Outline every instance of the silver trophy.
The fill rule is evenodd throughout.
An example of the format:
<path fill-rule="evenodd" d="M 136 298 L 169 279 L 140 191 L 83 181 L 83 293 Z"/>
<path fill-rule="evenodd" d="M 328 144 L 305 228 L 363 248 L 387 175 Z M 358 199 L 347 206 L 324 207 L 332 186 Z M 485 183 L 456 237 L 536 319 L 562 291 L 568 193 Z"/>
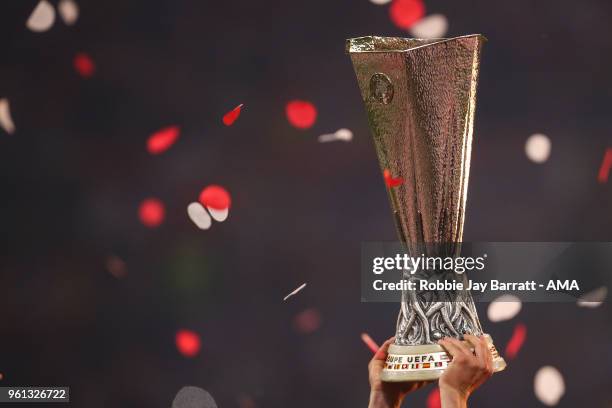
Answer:
<path fill-rule="evenodd" d="M 365 105 L 381 169 L 402 180 L 399 185 L 387 188 L 399 236 L 409 254 L 432 256 L 455 257 L 459 255 L 462 238 L 470 162 L 474 114 L 476 105 L 476 90 L 480 61 L 480 50 L 485 38 L 479 34 L 448 39 L 420 39 L 373 37 L 356 38 L 347 40 L 347 52 L 351 58 Z M 382 376 L 383 381 L 433 380 L 439 378 L 449 363 L 449 356 L 436 342 L 443 337 L 462 338 L 463 334 L 483 335 L 471 294 L 464 290 L 451 292 L 403 291 L 394 344 L 390 346 L 389 353 Z M 405 280 L 440 279 L 440 273 L 405 271 Z M 485 335 L 490 345 L 495 371 L 502 371 L 506 365 L 495 348 L 489 335 Z M 466 275 L 451 277 L 466 283 Z"/>

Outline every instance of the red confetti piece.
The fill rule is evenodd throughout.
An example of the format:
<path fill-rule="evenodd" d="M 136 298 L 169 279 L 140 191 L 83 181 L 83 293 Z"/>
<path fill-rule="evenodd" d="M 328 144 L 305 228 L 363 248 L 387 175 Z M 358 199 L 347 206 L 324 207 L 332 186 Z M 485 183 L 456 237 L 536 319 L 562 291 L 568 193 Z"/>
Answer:
<path fill-rule="evenodd" d="M 156 155 L 162 153 L 167 150 L 175 143 L 178 138 L 180 134 L 180 128 L 177 126 L 169 126 L 158 131 L 154 133 L 148 138 L 147 143 L 147 151 L 151 154 Z"/>
<path fill-rule="evenodd" d="M 241 104 L 229 112 L 224 115 L 222 120 L 223 122 L 226 126 L 230 126 L 239 118 L 243 104 Z"/>
<path fill-rule="evenodd" d="M 399 177 L 395 178 L 392 177 L 390 171 L 386 168 L 383 173 L 384 179 L 387 186 L 389 188 L 397 187 L 403 183 L 403 178 Z"/>
<path fill-rule="evenodd" d="M 92 59 L 87 54 L 83 53 L 77 53 L 73 61 L 73 65 L 75 69 L 82 77 L 87 78 L 92 77 L 95 71 L 95 65 Z"/>
<path fill-rule="evenodd" d="M 425 15 L 425 7 L 422 0 L 393 0 L 393 1 L 389 9 L 391 19 L 394 24 L 401 29 L 408 30 Z"/>
<path fill-rule="evenodd" d="M 299 100 L 293 100 L 286 105 L 286 115 L 288 120 L 291 125 L 299 129 L 307 129 L 313 126 L 316 121 L 317 115 L 317 111 L 315 106 L 311 102 Z"/>
<path fill-rule="evenodd" d="M 200 336 L 196 333 L 192 331 L 188 330 L 179 330 L 176 334 L 175 340 L 176 342 L 176 346 L 179 352 L 186 357 L 194 357 L 199 353 L 201 345 Z"/>
<path fill-rule="evenodd" d="M 199 196 L 199 200 L 201 204 L 207 207 L 217 210 L 223 210 L 228 209 L 231 205 L 231 198 L 228 192 L 223 187 L 216 185 L 210 185 L 203 189 Z"/>
<path fill-rule="evenodd" d="M 525 325 L 521 323 L 519 323 L 515 326 L 513 334 L 506 347 L 505 356 L 509 359 L 514 359 L 517 355 L 525 341 L 527 332 L 527 329 Z"/>
<path fill-rule="evenodd" d="M 311 333 L 317 330 L 320 326 L 320 315 L 316 309 L 311 308 L 303 311 L 297 315 L 294 319 L 294 326 L 297 331 L 301 333 L 306 334 Z"/>
<path fill-rule="evenodd" d="M 165 215 L 165 207 L 163 203 L 159 200 L 155 198 L 148 198 L 143 201 L 140 205 L 139 210 L 139 217 L 141 221 L 145 226 L 153 228 L 159 226 L 163 222 Z"/>
<path fill-rule="evenodd" d="M 373 353 L 376 353 L 379 349 L 379 347 L 373 339 L 366 333 L 362 333 L 361 336 L 362 341 L 368 346 Z"/>
<path fill-rule="evenodd" d="M 441 402 L 440 391 L 437 387 L 431 391 L 427 398 L 427 408 L 441 408 Z"/>
<path fill-rule="evenodd" d="M 607 148 L 598 174 L 598 179 L 599 183 L 607 183 L 610 170 L 612 166 L 612 148 Z"/>

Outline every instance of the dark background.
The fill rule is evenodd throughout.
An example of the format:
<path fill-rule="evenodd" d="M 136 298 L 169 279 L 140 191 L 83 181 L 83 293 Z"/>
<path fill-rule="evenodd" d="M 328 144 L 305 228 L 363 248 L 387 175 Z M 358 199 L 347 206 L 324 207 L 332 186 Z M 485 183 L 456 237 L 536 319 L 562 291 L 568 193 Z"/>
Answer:
<path fill-rule="evenodd" d="M 37 1 L 15 0 L 0 4 L 0 97 L 8 97 L 17 132 L 0 134 L 1 235 L 0 312 L 0 385 L 70 385 L 73 407 L 169 407 L 176 392 L 187 383 L 210 390 L 220 407 L 237 407 L 247 397 L 259 407 L 365 407 L 368 393 L 366 364 L 372 355 L 358 337 L 364 331 L 380 342 L 393 334 L 398 305 L 359 303 L 359 254 L 361 241 L 395 240 L 395 231 L 358 88 L 344 45 L 345 38 L 371 34 L 409 36 L 390 23 L 387 6 L 377 6 L 366 0 L 254 1 L 137 0 L 80 2 L 80 20 L 70 28 L 59 19 L 48 33 L 32 33 L 24 25 Z M 595 180 L 606 147 L 611 146 L 612 62 L 612 3 L 605 1 L 427 1 L 427 13 L 444 13 L 450 21 L 449 36 L 483 32 L 489 40 L 483 54 L 464 240 L 469 241 L 612 241 L 611 189 Z M 486 317 L 486 305 L 479 305 L 482 323 L 503 351 L 517 320 L 528 325 L 527 341 L 517 358 L 473 396 L 471 406 L 541 406 L 533 392 L 533 376 L 539 367 L 552 364 L 563 373 L 568 390 L 558 406 L 612 407 L 612 333 L 610 305 L 585 310 L 572 304 L 527 304 L 513 321 L 493 324 Z M 204 186 L 214 183 L 226 186 L 234 199 L 228 221 L 200 232 L 187 217 L 186 208 Z M 315 126 L 304 132 L 289 126 L 284 107 L 291 99 L 310 99 L 320 112 Z M 181 126 L 179 142 L 163 155 L 150 156 L 144 147 L 149 134 L 167 125 Z M 151 195 L 166 203 L 166 221 L 156 229 L 145 228 L 138 219 L 138 205 Z M 531 163 L 524 154 L 525 139 L 538 131 L 552 138 L 552 157 L 544 164 Z M 174 343 L 175 332 L 185 327 L 202 335 L 202 351 L 192 360 L 179 354 Z M 322 323 L 317 331 L 305 335 L 294 330 L 293 316 L 312 307 L 320 313 Z M 76 52 L 87 52 L 97 65 L 92 79 L 80 78 L 71 65 Z M 317 136 L 346 126 L 354 132 L 354 142 L 318 143 Z M 127 276 L 118 280 L 105 269 L 108 256 L 118 256 L 127 263 Z M 243 102 L 243 114 L 231 128 L 221 124 L 221 115 Z M 284 304 L 282 297 L 303 282 L 309 283 L 305 290 Z M 428 391 L 419 391 L 405 405 L 424 406 Z"/>

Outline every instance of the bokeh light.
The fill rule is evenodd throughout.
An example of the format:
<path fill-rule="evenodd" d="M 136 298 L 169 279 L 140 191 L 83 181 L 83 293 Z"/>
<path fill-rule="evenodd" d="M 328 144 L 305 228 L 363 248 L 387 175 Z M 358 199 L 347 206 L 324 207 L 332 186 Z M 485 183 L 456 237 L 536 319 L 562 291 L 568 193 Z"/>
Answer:
<path fill-rule="evenodd" d="M 62 19 L 66 25 L 74 25 L 78 19 L 79 13 L 79 9 L 77 3 L 73 0 L 61 0 L 58 4 L 58 10 L 60 15 Z"/>
<path fill-rule="evenodd" d="M 73 64 L 74 68 L 79 75 L 84 78 L 89 78 L 93 76 L 95 72 L 95 65 L 93 61 L 89 55 L 85 53 L 77 53 L 73 60 Z"/>
<path fill-rule="evenodd" d="M 488 306 L 487 313 L 489 320 L 493 322 L 499 322 L 512 319 L 519 313 L 522 307 L 522 302 L 518 297 L 508 294 L 504 294 L 493 300 Z"/>
<path fill-rule="evenodd" d="M 446 35 L 448 28 L 448 19 L 442 14 L 433 14 L 423 18 L 414 24 L 410 29 L 411 35 L 416 38 L 431 39 L 441 38 Z"/>
<path fill-rule="evenodd" d="M 146 226 L 151 228 L 158 227 L 163 221 L 165 217 L 165 207 L 163 203 L 158 199 L 154 198 L 149 198 L 142 201 L 139 208 L 139 217 L 142 223 Z"/>
<path fill-rule="evenodd" d="M 514 359 L 522 347 L 526 339 L 527 333 L 527 327 L 522 323 L 518 323 L 515 327 L 512 335 L 506 347 L 505 352 L 505 356 L 509 359 Z"/>
<path fill-rule="evenodd" d="M 299 129 L 307 129 L 313 126 L 317 118 L 317 109 L 311 102 L 300 100 L 292 100 L 286 106 L 286 113 L 287 119 L 291 125 Z"/>
<path fill-rule="evenodd" d="M 607 297 L 608 291 L 607 287 L 603 286 L 592 291 L 587 293 L 580 297 L 577 301 L 577 305 L 581 307 L 590 308 L 595 308 L 601 306 Z"/>
<path fill-rule="evenodd" d="M 53 7 L 49 1 L 45 0 L 41 0 L 36 6 L 30 15 L 26 23 L 27 28 L 34 32 L 43 32 L 49 30 L 52 26 L 55 20 L 55 11 Z"/>
<path fill-rule="evenodd" d="M 155 155 L 160 154 L 164 152 L 174 145 L 178 139 L 180 134 L 180 126 L 168 126 L 157 131 L 150 136 L 147 141 L 147 151 L 151 154 Z"/>
<path fill-rule="evenodd" d="M 5 97 L 0 100 L 0 125 L 7 133 L 12 134 L 15 132 L 15 126 L 11 115 L 9 101 Z"/>
<path fill-rule="evenodd" d="M 543 134 L 537 133 L 530 136 L 527 140 L 525 146 L 525 151 L 528 158 L 532 161 L 536 163 L 543 163 L 548 160 L 551 152 L 551 142 L 549 138 Z"/>
<path fill-rule="evenodd" d="M 241 111 L 243 104 L 240 104 L 232 110 L 224 115 L 222 119 L 223 123 L 227 126 L 230 126 L 237 120 L 241 113 Z"/>
<path fill-rule="evenodd" d="M 393 0 L 389 9 L 390 17 L 393 23 L 399 28 L 404 30 L 408 30 L 425 15 L 425 7 L 422 0 Z"/>
<path fill-rule="evenodd" d="M 321 322 L 321 318 L 319 313 L 315 308 L 310 308 L 301 312 L 295 316 L 294 321 L 294 327 L 298 333 L 307 334 L 314 332 L 319 329 Z"/>
<path fill-rule="evenodd" d="M 188 215 L 191 220 L 199 229 L 206 230 L 210 228 L 212 223 L 211 217 L 203 206 L 198 202 L 193 202 L 188 205 L 187 210 Z"/>
<path fill-rule="evenodd" d="M 190 330 L 182 329 L 177 332 L 175 338 L 176 345 L 177 349 L 183 356 L 188 357 L 192 357 L 196 356 L 199 352 L 201 347 L 201 343 L 200 336 L 196 333 Z"/>
<path fill-rule="evenodd" d="M 435 387 L 429 394 L 426 402 L 427 408 L 441 408 L 441 400 L 440 391 L 438 387 Z"/>
<path fill-rule="evenodd" d="M 534 380 L 534 391 L 536 396 L 544 405 L 551 406 L 557 405 L 565 392 L 565 382 L 561 373 L 555 367 L 549 366 L 544 366 L 537 371 Z"/>
<path fill-rule="evenodd" d="M 206 207 L 218 210 L 222 210 L 229 209 L 231 205 L 231 198 L 227 190 L 221 186 L 215 185 L 209 185 L 200 192 L 199 198 L 199 202 Z"/>

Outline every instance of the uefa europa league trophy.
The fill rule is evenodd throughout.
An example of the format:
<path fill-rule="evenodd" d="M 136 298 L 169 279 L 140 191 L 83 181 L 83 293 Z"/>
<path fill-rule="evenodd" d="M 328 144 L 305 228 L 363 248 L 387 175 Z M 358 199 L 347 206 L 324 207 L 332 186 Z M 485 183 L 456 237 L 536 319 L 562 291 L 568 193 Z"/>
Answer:
<path fill-rule="evenodd" d="M 450 39 L 416 39 L 373 37 L 356 38 L 347 40 L 347 52 L 351 58 L 365 105 L 381 168 L 402 182 L 388 189 L 398 233 L 408 252 L 415 255 L 459 257 L 462 236 L 470 161 L 480 51 L 484 37 L 478 34 Z M 382 380 L 394 382 L 438 379 L 450 362 L 447 353 L 436 342 L 443 337 L 462 338 L 463 334 L 484 335 L 469 291 L 406 291 L 402 293 L 401 307 L 398 318 L 395 343 L 391 345 L 382 376 Z M 496 350 L 490 337 L 485 335 L 490 345 L 495 371 L 502 371 L 507 365 Z M 404 270 L 403 278 L 407 280 L 433 279 L 437 272 L 416 271 L 413 275 Z M 467 282 L 466 276 L 450 272 L 452 279 Z"/>

